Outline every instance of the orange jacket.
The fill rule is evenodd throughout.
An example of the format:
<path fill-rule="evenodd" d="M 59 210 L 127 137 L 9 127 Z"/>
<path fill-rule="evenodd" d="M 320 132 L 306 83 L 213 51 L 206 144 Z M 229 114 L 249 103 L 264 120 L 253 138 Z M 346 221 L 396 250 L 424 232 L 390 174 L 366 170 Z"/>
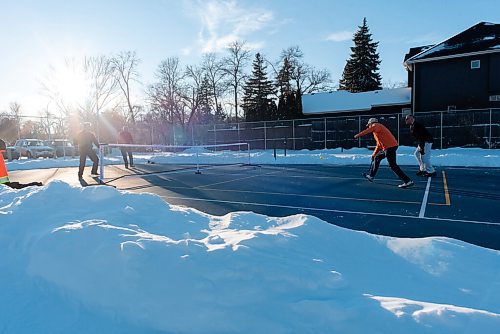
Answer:
<path fill-rule="evenodd" d="M 0 151 L 0 184 L 1 184 L 9 182 L 9 179 L 7 170 L 3 156 L 2 151 Z"/>
<path fill-rule="evenodd" d="M 377 144 L 375 149 L 372 155 L 374 157 L 379 151 L 387 149 L 393 147 L 398 146 L 398 142 L 389 130 L 383 125 L 379 123 L 373 123 L 366 129 L 362 131 L 355 136 L 356 138 L 368 134 L 372 132 Z"/>

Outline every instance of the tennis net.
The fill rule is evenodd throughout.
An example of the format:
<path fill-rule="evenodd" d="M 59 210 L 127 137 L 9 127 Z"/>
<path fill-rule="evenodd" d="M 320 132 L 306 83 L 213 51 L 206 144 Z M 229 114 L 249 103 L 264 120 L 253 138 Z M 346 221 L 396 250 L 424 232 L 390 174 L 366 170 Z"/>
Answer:
<path fill-rule="evenodd" d="M 242 142 L 240 143 L 235 143 L 212 145 L 199 145 L 195 146 L 177 145 L 147 145 L 125 144 L 102 144 L 99 151 L 100 157 L 100 179 L 104 181 L 105 177 L 106 166 L 123 164 L 122 156 L 122 152 L 132 152 L 135 164 L 146 164 L 169 165 L 189 166 L 190 169 L 195 169 L 196 173 L 200 173 L 200 169 L 210 166 L 231 165 L 251 165 L 250 144 Z"/>

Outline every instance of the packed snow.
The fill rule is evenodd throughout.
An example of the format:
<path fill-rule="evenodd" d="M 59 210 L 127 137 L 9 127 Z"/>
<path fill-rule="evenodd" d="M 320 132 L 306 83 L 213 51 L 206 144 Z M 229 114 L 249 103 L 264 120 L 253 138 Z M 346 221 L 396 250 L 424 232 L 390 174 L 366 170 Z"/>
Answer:
<path fill-rule="evenodd" d="M 275 156 L 274 150 L 264 150 L 216 151 L 200 148 L 175 153 L 161 152 L 153 154 L 134 154 L 134 161 L 138 164 L 148 163 L 193 164 L 197 162 L 203 164 L 243 163 L 262 164 L 321 164 L 344 165 L 369 165 L 372 150 L 361 148 L 346 149 L 302 150 L 298 151 L 278 149 Z M 432 163 L 436 166 L 471 167 L 500 167 L 500 149 L 460 148 L 451 148 L 440 150 L 436 149 L 432 150 Z M 76 156 L 54 159 L 24 159 L 7 162 L 7 166 L 10 171 L 31 169 L 61 167 L 77 167 L 80 161 Z M 399 165 L 416 165 L 415 155 L 415 147 L 400 146 L 398 150 L 397 160 Z M 105 165 L 112 164 L 122 164 L 123 160 L 120 154 L 116 152 L 113 154 L 105 157 Z M 386 163 L 385 159 L 382 163 Z"/>
<path fill-rule="evenodd" d="M 497 333 L 500 326 L 500 252 L 442 237 L 409 239 L 384 237 L 338 227 L 311 216 L 301 215 L 279 218 L 260 215 L 250 212 L 234 212 L 221 217 L 209 215 L 191 208 L 172 206 L 154 194 L 135 194 L 104 186 L 74 187 L 60 181 L 54 181 L 44 186 L 16 190 L 0 185 L 0 282 L 2 301 L 0 305 L 0 333 L 411 333 Z M 368 164 L 370 151 L 362 148 L 347 151 L 333 150 L 279 153 L 275 161 L 273 152 L 250 152 L 252 163 L 289 163 Z M 432 152 L 435 165 L 499 167 L 499 150 L 452 149 Z M 8 170 L 70 166 L 79 164 L 75 158 L 12 161 L 7 164 Z M 235 154 L 227 152 L 198 152 L 201 158 L 217 162 Z M 412 148 L 400 148 L 398 158 L 399 163 L 415 164 Z M 136 156 L 136 163 L 171 161 L 175 156 Z M 118 157 L 107 157 L 107 163 L 121 163 Z"/>
<path fill-rule="evenodd" d="M 315 114 L 330 113 L 352 111 L 370 110 L 374 107 L 378 106 L 399 105 L 409 105 L 411 102 L 411 88 L 405 87 L 403 88 L 385 89 L 365 92 L 353 93 L 344 90 L 340 90 L 328 92 L 305 94 L 302 97 L 303 111 L 304 115 Z"/>

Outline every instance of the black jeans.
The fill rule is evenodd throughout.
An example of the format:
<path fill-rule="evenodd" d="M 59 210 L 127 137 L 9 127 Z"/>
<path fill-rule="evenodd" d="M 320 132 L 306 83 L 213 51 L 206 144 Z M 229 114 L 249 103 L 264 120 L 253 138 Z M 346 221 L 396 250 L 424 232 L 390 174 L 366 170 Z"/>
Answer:
<path fill-rule="evenodd" d="M 370 172 L 370 176 L 375 177 L 379 167 L 381 161 L 386 157 L 389 165 L 389 166 L 396 175 L 405 183 L 411 180 L 401 169 L 397 164 L 396 159 L 396 152 L 399 146 L 395 146 L 381 151 L 376 155 L 372 164 Z"/>
<path fill-rule="evenodd" d="M 84 168 L 85 168 L 86 158 L 87 156 L 92 160 L 93 164 L 91 172 L 91 174 L 97 174 L 98 170 L 99 159 L 93 149 L 87 149 L 89 150 L 84 150 L 80 151 L 80 159 L 78 175 L 80 178 L 83 174 Z"/>
<path fill-rule="evenodd" d="M 124 148 L 120 148 L 121 152 L 125 166 L 128 167 L 130 161 L 130 166 L 132 166 L 134 165 L 133 160 L 133 156 L 131 151 L 129 150 L 131 149 Z M 128 155 L 128 159 L 127 157 Z"/>

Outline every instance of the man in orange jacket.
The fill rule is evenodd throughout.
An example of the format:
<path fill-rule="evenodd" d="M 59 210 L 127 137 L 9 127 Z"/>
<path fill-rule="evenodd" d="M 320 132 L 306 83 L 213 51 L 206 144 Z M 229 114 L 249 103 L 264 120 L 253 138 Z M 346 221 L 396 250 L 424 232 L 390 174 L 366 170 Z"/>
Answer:
<path fill-rule="evenodd" d="M 0 184 L 3 184 L 15 189 L 20 189 L 29 186 L 42 186 L 42 183 L 38 182 L 34 182 L 27 184 L 22 184 L 18 182 L 10 182 L 8 175 L 8 173 L 2 152 L 6 151 L 6 144 L 1 138 L 0 140 Z"/>
<path fill-rule="evenodd" d="M 397 164 L 396 159 L 396 152 L 398 148 L 398 144 L 395 138 L 389 130 L 384 125 L 380 124 L 376 118 L 370 118 L 367 124 L 367 128 L 354 136 L 356 138 L 372 133 L 376 141 L 376 147 L 371 158 L 372 162 L 369 173 L 363 173 L 363 176 L 372 182 L 378 170 L 381 161 L 385 158 L 387 158 L 388 163 L 393 172 L 404 182 L 397 187 L 406 188 L 414 185 L 413 181 L 405 174 Z"/>

